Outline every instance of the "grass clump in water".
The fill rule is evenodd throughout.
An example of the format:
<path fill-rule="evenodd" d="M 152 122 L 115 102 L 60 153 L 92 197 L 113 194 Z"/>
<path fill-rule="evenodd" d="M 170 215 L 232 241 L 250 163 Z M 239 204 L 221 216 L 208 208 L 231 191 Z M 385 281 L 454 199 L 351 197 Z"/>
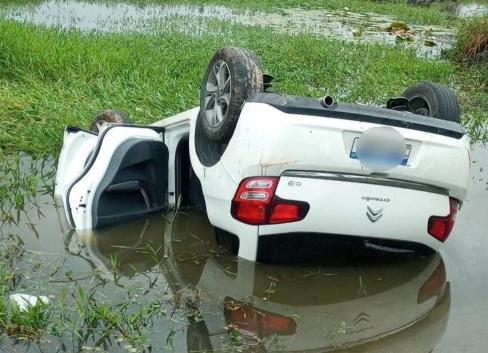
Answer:
<path fill-rule="evenodd" d="M 456 52 L 455 57 L 460 62 L 470 64 L 478 64 L 480 63 L 488 65 L 488 16 L 484 16 L 482 17 L 476 17 L 467 20 L 460 25 L 458 32 L 458 37 L 456 45 Z"/>
<path fill-rule="evenodd" d="M 458 70 L 462 79 L 458 81 L 461 88 L 460 96 L 464 103 L 464 121 L 473 142 L 481 142 L 486 143 L 488 140 L 488 16 L 475 17 L 464 20 L 459 26 L 457 40 L 450 57 L 459 64 Z"/>
<path fill-rule="evenodd" d="M 22 276 L 18 270 L 18 263 L 26 258 L 27 252 L 21 238 L 13 235 L 0 237 L 0 249 L 2 256 L 0 263 L 0 334 L 6 334 L 17 339 L 32 338 L 41 336 L 44 332 L 47 326 L 50 314 L 49 310 L 43 302 L 39 300 L 38 304 L 29 306 L 23 310 L 16 304 L 10 301 L 9 296 L 18 286 Z"/>

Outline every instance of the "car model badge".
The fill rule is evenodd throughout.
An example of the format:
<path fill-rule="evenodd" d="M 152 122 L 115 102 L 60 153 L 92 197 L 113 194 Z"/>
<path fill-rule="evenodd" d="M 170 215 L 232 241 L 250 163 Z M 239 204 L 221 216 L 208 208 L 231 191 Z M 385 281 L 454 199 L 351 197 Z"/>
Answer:
<path fill-rule="evenodd" d="M 367 206 L 367 210 L 366 214 L 369 220 L 373 223 L 379 220 L 383 215 L 383 208 L 376 210 L 373 209 L 369 206 Z"/>

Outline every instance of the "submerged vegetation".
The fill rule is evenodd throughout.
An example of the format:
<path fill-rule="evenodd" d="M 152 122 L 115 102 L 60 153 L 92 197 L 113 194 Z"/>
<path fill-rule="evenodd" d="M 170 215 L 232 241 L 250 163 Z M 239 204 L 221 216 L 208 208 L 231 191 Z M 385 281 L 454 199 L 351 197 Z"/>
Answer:
<path fill-rule="evenodd" d="M 35 305 L 28 306 L 27 310 L 20 310 L 16 303 L 9 300 L 8 294 L 12 289 L 9 285 L 16 274 L 13 268 L 4 268 L 5 264 L 0 263 L 0 311 L 0 335 L 9 337 L 14 346 L 31 342 L 37 344 L 42 352 L 47 347 L 52 347 L 54 351 L 59 351 L 59 347 L 63 346 L 62 342 L 69 342 L 73 347 L 73 351 L 112 351 L 110 347 L 117 346 L 122 347 L 124 351 L 140 352 L 151 351 L 151 341 L 147 339 L 151 332 L 158 331 L 164 331 L 167 337 L 160 336 L 158 342 L 162 347 L 166 346 L 171 347 L 171 321 L 175 319 L 178 323 L 181 319 L 166 311 L 172 306 L 171 297 L 161 292 L 159 297 L 147 298 L 143 296 L 145 289 L 141 288 L 135 288 L 126 291 L 126 295 L 118 299 L 108 298 L 100 293 L 97 286 L 87 289 L 82 285 L 75 282 L 71 285 L 62 288 L 60 292 L 51 295 L 52 302 L 45 304 L 40 301 Z M 2 244 L 2 251 L 6 251 L 6 256 L 20 256 L 11 252 L 18 248 L 7 248 Z M 13 239 L 1 239 L 3 244 L 10 244 Z"/>
<path fill-rule="evenodd" d="M 21 237 L 13 234 L 8 235 L 0 235 L 0 250 L 3 256 L 0 265 L 0 347 L 5 349 L 8 344 L 12 352 L 16 352 L 15 346 L 28 346 L 21 351 L 29 351 L 30 346 L 38 347 L 34 351 L 61 351 L 65 352 L 98 351 L 114 351 L 118 346 L 120 351 L 133 352 L 151 352 L 156 344 L 159 350 L 172 351 L 172 337 L 185 324 L 174 297 L 169 292 L 168 286 L 163 283 L 156 283 L 157 275 L 150 273 L 144 275 L 152 278 L 154 290 L 148 293 L 147 286 L 140 283 L 125 284 L 117 279 L 111 284 L 101 274 L 98 269 L 85 273 L 70 269 L 64 265 L 62 259 L 51 261 L 27 249 Z M 11 295 L 21 295 L 39 298 L 40 295 L 49 295 L 48 302 L 40 301 L 22 308 L 23 298 L 20 302 L 12 300 Z M 117 264 L 116 253 L 112 263 Z M 104 292 L 112 293 L 108 297 Z"/>

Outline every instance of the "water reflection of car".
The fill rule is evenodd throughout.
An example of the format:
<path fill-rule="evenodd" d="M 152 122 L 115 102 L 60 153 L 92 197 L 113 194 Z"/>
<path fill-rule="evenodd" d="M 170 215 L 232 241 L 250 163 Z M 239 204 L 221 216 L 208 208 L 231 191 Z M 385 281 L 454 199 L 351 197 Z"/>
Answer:
<path fill-rule="evenodd" d="M 390 258 L 373 256 L 369 253 L 351 251 L 350 247 L 338 252 L 336 248 L 313 246 L 302 250 L 303 255 L 310 253 L 311 264 L 303 265 L 303 258 L 294 259 L 287 256 L 280 265 L 260 264 L 241 259 L 224 252 L 214 243 L 212 227 L 203 214 L 194 211 L 181 213 L 170 223 L 166 223 L 165 231 L 139 223 L 137 246 L 130 247 L 130 237 L 121 238 L 115 233 L 109 234 L 101 230 L 85 237 L 90 259 L 97 258 L 96 263 L 109 265 L 114 254 L 122 252 L 118 266 L 121 273 L 127 273 L 127 269 L 159 267 L 174 292 L 180 294 L 186 304 L 186 314 L 189 320 L 187 331 L 187 352 L 217 351 L 237 349 L 265 352 L 275 351 L 408 352 L 431 352 L 444 333 L 448 318 L 450 303 L 450 291 L 442 258 L 438 253 L 424 257 Z M 158 258 L 137 254 L 146 242 L 153 247 L 165 249 Z M 326 256 L 319 259 L 313 257 L 319 252 Z"/>
<path fill-rule="evenodd" d="M 359 237 L 371 244 L 401 248 L 414 244 L 436 251 L 450 234 L 458 209 L 464 200 L 469 176 L 469 138 L 460 124 L 460 108 L 453 90 L 439 84 L 424 81 L 410 85 L 400 97 L 389 99 L 385 107 L 336 102 L 332 97 L 312 98 L 277 93 L 270 90 L 271 77 L 262 73 L 259 61 L 254 54 L 242 48 L 224 47 L 216 52 L 209 63 L 201 88 L 200 106 L 146 126 L 104 124 L 98 118 L 95 132 L 72 127 L 66 129 L 57 172 L 55 192 L 61 199 L 71 226 L 77 229 L 95 229 L 162 212 L 168 207 L 177 207 L 180 199 L 206 209 L 210 222 L 215 228 L 218 241 L 229 245 L 241 257 L 253 261 L 272 257 L 269 251 L 283 235 L 303 240 L 302 233 L 324 238 L 332 234 Z M 122 122 L 119 117 L 109 121 Z"/>
<path fill-rule="evenodd" d="M 70 231 L 66 232 L 64 241 L 66 252 L 87 259 L 91 266 L 97 269 L 97 275 L 111 281 L 114 277 L 114 270 L 119 277 L 131 278 L 137 274 L 144 273 L 153 269 L 155 265 L 164 260 L 165 253 L 164 232 L 168 221 L 161 217 L 153 217 L 147 220 L 106 228 L 100 231 L 88 230 Z"/>

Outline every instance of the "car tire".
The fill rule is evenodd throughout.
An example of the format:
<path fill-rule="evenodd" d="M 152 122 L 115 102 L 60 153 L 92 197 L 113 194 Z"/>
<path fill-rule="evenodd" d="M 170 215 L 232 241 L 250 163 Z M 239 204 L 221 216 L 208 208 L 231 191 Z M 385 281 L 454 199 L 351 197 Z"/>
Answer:
<path fill-rule="evenodd" d="M 221 143 L 225 143 L 229 141 L 234 131 L 244 102 L 251 93 L 263 91 L 263 75 L 260 63 L 256 56 L 251 52 L 245 49 L 236 47 L 223 47 L 216 51 L 209 63 L 206 70 L 201 88 L 200 101 L 200 107 L 203 130 L 205 134 L 210 140 Z"/>
<path fill-rule="evenodd" d="M 458 123 L 461 123 L 461 110 L 457 99 L 453 91 L 449 88 L 443 85 L 427 81 L 421 81 L 411 85 L 401 95 L 409 100 L 409 109 L 412 113 Z"/>
<path fill-rule="evenodd" d="M 107 123 L 116 124 L 133 123 L 127 116 L 124 112 L 112 110 L 103 110 L 96 116 L 93 119 L 90 126 L 90 130 L 96 133 L 99 133 L 102 126 Z"/>

